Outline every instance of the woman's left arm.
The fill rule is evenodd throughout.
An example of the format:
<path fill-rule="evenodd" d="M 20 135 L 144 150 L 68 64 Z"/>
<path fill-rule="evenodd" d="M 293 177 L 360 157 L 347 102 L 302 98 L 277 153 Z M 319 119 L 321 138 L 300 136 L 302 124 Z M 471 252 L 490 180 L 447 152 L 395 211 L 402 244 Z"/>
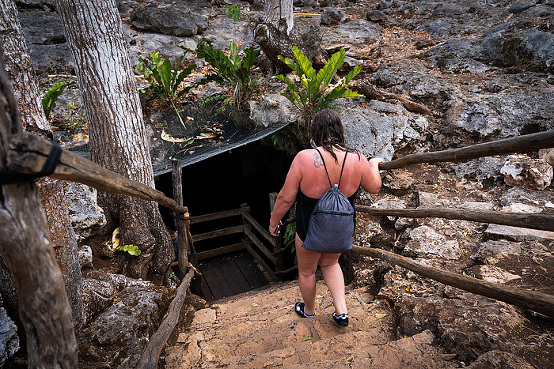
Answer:
<path fill-rule="evenodd" d="M 290 168 L 283 186 L 277 197 L 270 220 L 269 227 L 270 235 L 277 236 L 277 229 L 279 224 L 281 224 L 281 220 L 286 213 L 294 203 L 298 192 L 302 176 L 300 168 L 301 166 L 300 154 L 298 154 L 293 161 Z"/>

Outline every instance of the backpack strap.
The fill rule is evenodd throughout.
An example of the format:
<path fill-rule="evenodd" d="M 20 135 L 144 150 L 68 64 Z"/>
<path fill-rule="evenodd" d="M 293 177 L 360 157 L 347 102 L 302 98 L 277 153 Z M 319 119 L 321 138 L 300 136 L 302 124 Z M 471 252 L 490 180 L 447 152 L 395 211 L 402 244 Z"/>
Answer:
<path fill-rule="evenodd" d="M 323 156 L 320 151 L 316 148 L 316 150 L 319 154 L 322 160 L 328 179 L 329 183 L 332 189 L 333 186 L 330 180 L 330 179 L 326 166 Z M 345 152 L 345 156 L 343 162 L 340 175 L 338 184 L 338 188 L 340 188 L 340 185 L 344 168 L 345 163 L 348 152 Z"/>

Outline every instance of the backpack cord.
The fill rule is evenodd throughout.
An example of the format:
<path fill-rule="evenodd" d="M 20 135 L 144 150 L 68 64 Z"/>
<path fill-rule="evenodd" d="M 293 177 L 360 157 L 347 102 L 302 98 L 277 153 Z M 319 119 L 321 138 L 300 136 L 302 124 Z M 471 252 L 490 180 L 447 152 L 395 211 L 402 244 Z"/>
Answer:
<path fill-rule="evenodd" d="M 329 183 L 332 189 L 333 186 L 330 180 L 330 179 L 326 166 L 324 159 L 320 151 L 316 148 L 316 150 L 319 154 L 321 157 L 328 179 Z M 348 153 L 349 152 L 345 151 L 345 155 L 342 166 L 338 184 L 338 188 L 340 189 L 340 185 L 344 168 L 346 159 L 346 157 Z"/>

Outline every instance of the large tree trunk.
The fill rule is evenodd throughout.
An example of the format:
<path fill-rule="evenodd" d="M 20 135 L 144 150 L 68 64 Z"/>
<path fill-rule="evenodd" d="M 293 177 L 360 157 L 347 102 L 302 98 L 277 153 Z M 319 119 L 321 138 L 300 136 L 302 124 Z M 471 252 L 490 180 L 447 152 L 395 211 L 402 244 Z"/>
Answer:
<path fill-rule="evenodd" d="M 0 26 L 4 30 L 1 34 L 1 41 L 3 45 L 6 69 L 17 101 L 22 123 L 23 129 L 27 131 L 33 131 L 44 136 L 51 137 L 51 129 L 42 107 L 41 98 L 25 40 L 23 36 L 15 3 L 11 0 L 0 0 Z M 45 211 L 52 241 L 52 245 L 56 252 L 57 259 L 62 271 L 67 293 L 69 297 L 76 327 L 80 327 L 82 307 L 82 277 L 77 255 L 77 242 L 74 231 L 71 225 L 65 200 L 65 193 L 63 181 L 48 178 L 37 182 L 42 205 Z M 17 302 L 9 303 L 16 306 Z M 9 287 L 5 285 L 2 289 Z"/>
<path fill-rule="evenodd" d="M 15 4 L 13 0 L 0 0 L 0 15 L 1 39 L 3 46 L 6 72 L 11 82 L 14 94 L 18 102 L 18 108 L 20 112 L 23 129 L 29 131 L 52 137 L 52 130 L 50 125 L 44 116 L 39 88 L 34 77 L 34 71 L 31 60 L 18 17 L 18 13 Z"/>
<path fill-rule="evenodd" d="M 90 136 L 91 159 L 105 168 L 142 183 L 153 187 L 153 173 L 148 141 L 137 89 L 122 30 L 121 20 L 114 0 L 79 1 L 57 0 L 57 8 L 64 24 L 66 36 L 70 44 L 75 59 L 77 76 L 81 89 Z M 120 226 L 122 244 L 133 244 L 139 247 L 143 253 L 138 257 L 128 257 L 126 274 L 135 277 L 146 277 L 149 261 L 154 257 L 153 272 L 164 273 L 173 258 L 171 242 L 167 229 L 163 223 L 157 204 L 139 199 L 104 193 L 99 193 L 99 204 L 104 208 L 109 225 Z"/>
<path fill-rule="evenodd" d="M 263 20 L 265 24 L 270 24 L 279 29 L 281 28 L 285 31 L 287 35 L 290 35 L 294 25 L 293 4 L 293 0 L 264 0 L 264 13 Z M 286 27 L 280 27 L 280 22 L 282 26 L 283 21 L 286 23 Z"/>
<path fill-rule="evenodd" d="M 28 368 L 77 368 L 77 347 L 70 308 L 59 268 L 50 243 L 45 217 L 41 208 L 35 183 L 31 182 L 0 186 L 0 255 L 15 279 L 20 309 L 20 317 L 26 332 L 28 359 Z M 3 56 L 0 57 L 0 170 L 6 170 L 6 155 L 11 137 L 21 132 L 21 125 L 16 103 L 3 67 Z"/>

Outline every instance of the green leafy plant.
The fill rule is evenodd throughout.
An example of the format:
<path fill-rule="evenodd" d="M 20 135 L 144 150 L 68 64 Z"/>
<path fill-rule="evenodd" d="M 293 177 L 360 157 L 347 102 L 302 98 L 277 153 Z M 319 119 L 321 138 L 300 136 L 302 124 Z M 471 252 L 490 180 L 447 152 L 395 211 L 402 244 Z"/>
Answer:
<path fill-rule="evenodd" d="M 251 69 L 257 56 L 260 54 L 260 48 L 252 46 L 244 50 L 244 56 L 242 56 L 235 41 L 231 40 L 229 49 L 230 53 L 228 57 L 224 52 L 205 42 L 200 43 L 197 48 L 197 56 L 207 61 L 216 70 L 216 75 L 210 75 L 209 78 L 223 84 L 234 85 L 233 99 L 238 107 L 243 103 L 253 90 L 255 82 L 251 77 Z"/>
<path fill-rule="evenodd" d="M 115 251 L 128 252 L 130 255 L 137 256 L 141 254 L 141 250 L 135 245 L 130 244 L 126 245 L 123 245 L 116 248 Z"/>
<path fill-rule="evenodd" d="M 277 57 L 289 66 L 300 79 L 301 86 L 298 86 L 286 76 L 280 75 L 273 77 L 287 84 L 289 91 L 281 94 L 291 101 L 296 107 L 300 109 L 304 118 L 305 122 L 310 122 L 317 111 L 330 107 L 335 100 L 345 97 L 357 97 L 362 95 L 347 88 L 354 77 L 360 73 L 361 67 L 357 66 L 349 72 L 347 76 L 340 79 L 335 83 L 332 82 L 339 68 L 344 64 L 345 54 L 344 48 L 333 54 L 329 60 L 323 68 L 316 72 L 313 67 L 311 62 L 300 50 L 297 46 L 290 46 L 296 61 L 280 56 Z"/>
<path fill-rule="evenodd" d="M 238 4 L 235 4 L 233 5 L 227 9 L 226 14 L 227 17 L 233 19 L 234 22 L 240 21 L 241 13 L 239 7 L 238 9 Z"/>
<path fill-rule="evenodd" d="M 254 46 L 245 49 L 242 56 L 235 40 L 231 40 L 229 48 L 229 57 L 222 51 L 205 42 L 200 43 L 197 48 L 197 56 L 207 61 L 216 70 L 216 75 L 209 76 L 209 78 L 223 84 L 233 85 L 234 89 L 232 99 L 238 107 L 242 104 L 254 89 L 255 82 L 251 77 L 251 70 L 257 57 L 260 53 L 260 47 Z M 226 10 L 226 16 L 236 22 L 240 21 L 241 13 L 237 4 L 235 4 Z"/>
<path fill-rule="evenodd" d="M 47 119 L 50 119 L 50 115 L 52 111 L 56 105 L 56 102 L 65 89 L 68 84 L 67 82 L 57 82 L 50 88 L 42 99 L 42 104 L 45 115 Z"/>
<path fill-rule="evenodd" d="M 174 66 L 168 58 L 162 60 L 158 52 L 149 53 L 150 60 L 143 58 L 139 58 L 139 63 L 136 67 L 144 76 L 151 86 L 152 92 L 145 90 L 140 90 L 154 98 L 164 102 L 170 103 L 175 111 L 181 124 L 185 127 L 184 123 L 175 104 L 180 98 L 192 88 L 204 82 L 202 81 L 186 87 L 181 86 L 184 79 L 196 68 L 196 64 L 191 64 L 183 69 L 179 69 L 188 50 L 186 50 L 180 57 Z"/>

